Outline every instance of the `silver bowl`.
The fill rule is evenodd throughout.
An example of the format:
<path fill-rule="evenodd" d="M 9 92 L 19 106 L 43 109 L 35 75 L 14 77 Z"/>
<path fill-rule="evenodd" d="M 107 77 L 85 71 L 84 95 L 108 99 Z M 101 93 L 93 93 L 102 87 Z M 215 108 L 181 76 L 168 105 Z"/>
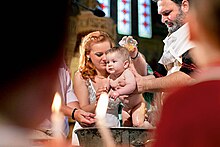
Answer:
<path fill-rule="evenodd" d="M 114 127 L 110 129 L 115 142 L 118 146 L 118 144 L 129 146 L 143 146 L 147 143 L 152 141 L 153 140 L 152 138 L 154 130 L 155 129 L 149 129 L 134 127 Z M 75 130 L 75 132 L 77 135 L 79 140 L 80 146 L 85 147 L 104 147 L 103 144 L 100 133 L 96 127 L 91 127 L 87 128 L 82 128 Z"/>

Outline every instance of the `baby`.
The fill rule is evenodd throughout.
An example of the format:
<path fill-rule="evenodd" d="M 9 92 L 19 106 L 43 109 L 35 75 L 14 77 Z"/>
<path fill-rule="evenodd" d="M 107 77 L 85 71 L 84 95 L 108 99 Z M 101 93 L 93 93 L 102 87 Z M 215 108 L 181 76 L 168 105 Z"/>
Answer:
<path fill-rule="evenodd" d="M 141 94 L 132 94 L 133 92 L 136 88 L 136 81 L 134 76 L 132 72 L 129 67 L 131 60 L 130 61 L 129 51 L 124 47 L 114 47 L 106 51 L 106 69 L 109 74 L 109 92 L 108 92 L 110 99 L 112 99 L 116 100 L 120 99 L 124 106 L 123 110 L 127 112 L 131 117 L 133 126 L 139 127 L 143 126 L 145 115 L 144 111 L 142 113 L 141 107 L 143 100 L 143 98 Z"/>

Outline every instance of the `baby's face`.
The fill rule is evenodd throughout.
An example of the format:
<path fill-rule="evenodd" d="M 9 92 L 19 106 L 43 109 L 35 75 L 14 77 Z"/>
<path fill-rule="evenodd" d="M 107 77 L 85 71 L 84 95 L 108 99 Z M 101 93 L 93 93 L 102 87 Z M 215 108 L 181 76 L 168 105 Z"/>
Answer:
<path fill-rule="evenodd" d="M 120 55 L 116 53 L 110 53 L 106 55 L 106 69 L 108 73 L 113 74 L 118 74 L 123 72 L 124 70 L 124 61 Z"/>

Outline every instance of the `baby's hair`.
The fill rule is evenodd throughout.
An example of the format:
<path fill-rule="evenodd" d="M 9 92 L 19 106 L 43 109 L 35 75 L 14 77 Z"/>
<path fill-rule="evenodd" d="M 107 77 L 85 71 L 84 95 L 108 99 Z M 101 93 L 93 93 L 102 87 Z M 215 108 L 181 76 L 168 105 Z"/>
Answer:
<path fill-rule="evenodd" d="M 126 48 L 121 46 L 116 46 L 118 47 L 113 47 L 105 52 L 106 55 L 112 53 L 117 53 L 121 55 L 121 57 L 123 60 L 124 61 L 128 60 L 130 63 L 130 57 L 129 52 Z"/>

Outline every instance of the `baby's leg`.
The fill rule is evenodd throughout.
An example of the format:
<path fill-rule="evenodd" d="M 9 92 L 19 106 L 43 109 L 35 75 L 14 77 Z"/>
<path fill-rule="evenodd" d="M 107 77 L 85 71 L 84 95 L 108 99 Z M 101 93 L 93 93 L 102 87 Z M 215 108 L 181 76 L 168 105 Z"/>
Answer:
<path fill-rule="evenodd" d="M 123 109 L 122 111 L 122 115 L 123 125 L 125 127 L 132 127 L 132 121 L 131 116 L 128 112 Z"/>
<path fill-rule="evenodd" d="M 132 114 L 131 113 L 132 117 L 132 122 L 134 127 L 142 127 L 144 125 L 145 115 L 146 110 L 145 112 L 146 105 L 145 102 L 142 102 L 140 103 L 134 107 L 133 107 L 131 112 Z"/>

